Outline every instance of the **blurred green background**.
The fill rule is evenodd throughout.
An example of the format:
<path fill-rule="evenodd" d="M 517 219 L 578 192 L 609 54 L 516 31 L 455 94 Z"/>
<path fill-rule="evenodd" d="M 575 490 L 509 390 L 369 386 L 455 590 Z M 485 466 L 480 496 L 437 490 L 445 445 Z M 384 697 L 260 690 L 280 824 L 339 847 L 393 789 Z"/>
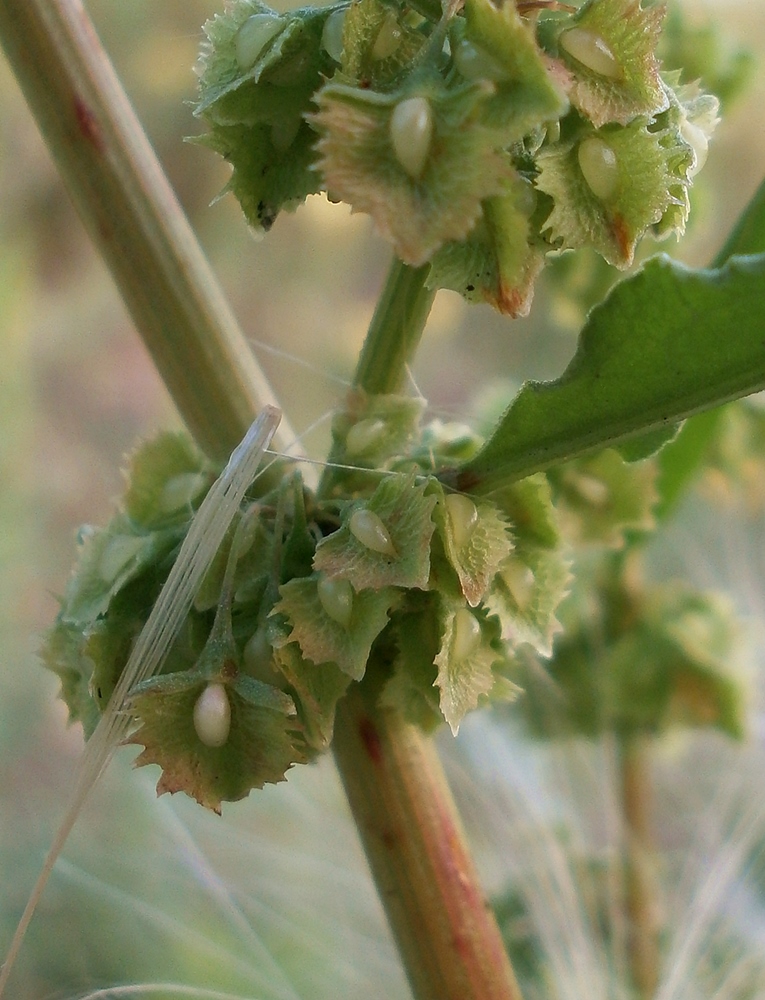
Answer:
<path fill-rule="evenodd" d="M 92 250 L 6 65 L 0 60 L 3 111 L 0 122 L 0 587 L 0 952 L 5 949 L 63 808 L 82 740 L 56 699 L 57 682 L 41 670 L 35 654 L 41 632 L 52 619 L 71 564 L 79 524 L 104 522 L 120 489 L 120 458 L 138 438 L 178 420 L 104 269 Z M 183 801 L 153 802 L 151 773 L 130 773 L 128 751 L 110 770 L 85 812 L 46 893 L 28 937 L 9 996 L 16 1000 L 73 996 L 117 982 L 167 981 L 202 985 L 255 998 L 408 997 L 330 761 L 292 775 L 288 783 L 227 809 L 222 821 Z M 98 0 L 88 5 L 107 49 L 191 220 L 294 424 L 303 429 L 326 413 L 343 391 L 387 264 L 388 252 L 365 219 L 315 196 L 295 215 L 281 217 L 266 241 L 252 240 L 231 197 L 208 207 L 226 180 L 226 167 L 207 151 L 182 140 L 201 129 L 191 114 L 201 24 L 216 8 L 201 0 Z M 562 260 L 541 283 L 530 319 L 513 323 L 447 293 L 440 293 L 413 375 L 436 414 L 469 420 L 507 400 L 520 379 L 559 374 L 571 354 L 596 262 Z M 755 0 L 693 3 L 694 19 L 712 19 L 720 38 L 744 43 L 756 56 L 754 78 L 718 130 L 696 195 L 696 215 L 686 242 L 661 247 L 696 265 L 709 260 L 765 172 L 765 8 Z M 328 441 L 326 420 L 308 439 L 312 453 L 321 457 Z M 765 586 L 761 567 L 754 567 L 752 590 Z M 481 861 L 491 871 L 490 850 Z"/>

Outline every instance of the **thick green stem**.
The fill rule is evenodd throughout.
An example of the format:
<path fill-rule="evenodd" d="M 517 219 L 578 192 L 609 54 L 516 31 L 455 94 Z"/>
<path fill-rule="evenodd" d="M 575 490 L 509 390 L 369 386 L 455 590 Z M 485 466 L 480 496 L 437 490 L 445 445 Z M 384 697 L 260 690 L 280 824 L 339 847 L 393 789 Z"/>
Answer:
<path fill-rule="evenodd" d="M 494 915 L 484 899 L 446 779 L 431 741 L 389 709 L 379 707 L 379 686 L 372 668 L 360 685 L 355 685 L 338 706 L 333 747 L 335 757 L 376 884 L 417 1000 L 522 1000 Z M 396 392 L 405 381 L 407 367 L 417 347 L 434 297 L 424 286 L 428 268 L 413 269 L 394 261 L 367 335 L 353 384 L 371 394 Z M 329 469 L 320 488 L 326 490 L 337 480 Z"/>
<path fill-rule="evenodd" d="M 390 710 L 380 708 L 373 684 L 355 685 L 338 707 L 333 747 L 335 756 L 375 880 L 417 1000 L 522 1000 L 494 916 L 484 899 L 453 801 L 432 742 Z"/>
<path fill-rule="evenodd" d="M 419 344 L 436 292 L 425 287 L 425 283 L 429 270 L 429 265 L 414 269 L 394 258 L 368 330 L 354 377 L 354 389 L 361 389 L 372 396 L 399 391 L 405 381 L 407 370 Z M 327 466 L 319 486 L 319 495 L 328 495 L 336 483 L 342 479 L 342 471 L 333 469 L 331 464 L 342 459 L 342 443 L 335 441 L 331 450 Z"/>
<path fill-rule="evenodd" d="M 405 379 L 407 368 L 417 348 L 435 296 L 435 291 L 425 288 L 425 282 L 429 269 L 429 265 L 414 269 L 394 258 L 370 325 L 355 373 L 354 384 L 371 395 L 395 392 L 400 389 Z"/>
<path fill-rule="evenodd" d="M 659 974 L 659 929 L 653 861 L 652 800 L 649 767 L 646 750 L 646 737 L 633 735 L 621 737 L 622 806 L 626 840 L 625 851 L 625 869 L 627 936 L 627 950 L 632 980 L 638 996 L 643 1000 L 649 1000 L 655 995 Z"/>
<path fill-rule="evenodd" d="M 131 314 L 187 426 L 199 444 L 214 457 L 226 458 L 262 405 L 277 401 L 249 348 L 122 89 L 79 0 L 1 0 L 0 5 L 0 41 L 81 217 L 108 265 Z M 278 445 L 290 444 L 294 436 L 283 420 Z"/>

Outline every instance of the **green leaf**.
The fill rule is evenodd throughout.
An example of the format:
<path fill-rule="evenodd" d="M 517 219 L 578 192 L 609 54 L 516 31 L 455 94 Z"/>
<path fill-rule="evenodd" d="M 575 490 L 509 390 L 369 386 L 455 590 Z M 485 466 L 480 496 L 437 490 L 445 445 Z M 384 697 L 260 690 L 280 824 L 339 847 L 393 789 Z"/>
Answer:
<path fill-rule="evenodd" d="M 387 624 L 389 612 L 396 602 L 398 595 L 394 589 L 366 590 L 353 594 L 350 619 L 347 625 L 342 624 L 329 615 L 322 604 L 317 589 L 318 576 L 305 579 L 293 579 L 280 587 L 281 598 L 272 612 L 284 615 L 292 629 L 285 641 L 298 643 L 304 658 L 318 664 L 332 661 L 344 673 L 354 680 L 361 680 L 365 672 L 372 644 Z"/>
<path fill-rule="evenodd" d="M 655 513 L 658 519 L 666 518 L 675 508 L 686 486 L 692 482 L 711 446 L 724 416 L 722 409 L 697 415 L 686 421 L 676 438 L 660 451 L 658 458 L 660 471 L 658 483 L 660 501 Z M 721 267 L 734 255 L 751 255 L 765 252 L 765 181 L 757 190 L 746 208 L 741 214 L 723 247 L 716 256 L 714 266 Z"/>
<path fill-rule="evenodd" d="M 683 492 L 699 472 L 726 411 L 722 406 L 693 417 L 684 423 L 677 436 L 668 446 L 659 452 L 657 459 L 659 473 L 657 483 L 659 502 L 655 510 L 655 515 L 658 520 L 663 520 L 674 510 Z"/>
<path fill-rule="evenodd" d="M 442 479 L 465 492 L 488 493 L 510 481 L 564 461 L 669 426 L 692 414 L 765 388 L 765 341 L 762 330 L 765 313 L 765 255 L 735 258 L 719 270 L 691 270 L 662 256 L 652 259 L 638 272 L 615 287 L 605 301 L 593 310 L 581 335 L 577 353 L 561 378 L 551 383 L 526 383 L 477 457 Z"/>
<path fill-rule="evenodd" d="M 391 475 L 383 479 L 369 500 L 352 504 L 347 508 L 341 527 L 317 546 L 313 567 L 333 579 L 348 579 L 357 593 L 368 588 L 379 589 L 391 586 L 427 589 L 430 570 L 430 543 L 435 527 L 431 515 L 437 501 L 436 495 L 426 495 L 428 480 L 417 482 L 415 476 Z M 350 523 L 356 511 L 368 511 L 380 519 L 390 538 L 394 550 L 390 553 L 375 551 L 359 540 L 350 529 Z"/>
<path fill-rule="evenodd" d="M 765 181 L 763 181 L 740 216 L 723 247 L 715 258 L 714 266 L 721 267 L 727 262 L 730 257 L 737 255 L 753 255 L 765 252 Z"/>

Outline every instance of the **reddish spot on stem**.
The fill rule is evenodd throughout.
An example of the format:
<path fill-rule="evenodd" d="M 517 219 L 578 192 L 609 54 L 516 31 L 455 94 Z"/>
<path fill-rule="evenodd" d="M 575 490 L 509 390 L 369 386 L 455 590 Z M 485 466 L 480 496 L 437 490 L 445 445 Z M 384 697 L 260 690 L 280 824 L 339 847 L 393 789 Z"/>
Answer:
<path fill-rule="evenodd" d="M 381 741 L 378 731 L 371 719 L 364 717 L 359 721 L 359 735 L 369 758 L 375 765 L 380 766 L 383 758 Z"/>
<path fill-rule="evenodd" d="M 91 143 L 99 153 L 103 153 L 104 149 L 103 139 L 101 133 L 98 123 L 93 113 L 84 101 L 77 97 L 74 98 L 74 108 L 76 120 L 81 133 L 86 140 Z"/>
<path fill-rule="evenodd" d="M 394 831 L 385 829 L 381 833 L 381 839 L 384 845 L 389 851 L 393 851 L 397 847 L 398 839 Z"/>

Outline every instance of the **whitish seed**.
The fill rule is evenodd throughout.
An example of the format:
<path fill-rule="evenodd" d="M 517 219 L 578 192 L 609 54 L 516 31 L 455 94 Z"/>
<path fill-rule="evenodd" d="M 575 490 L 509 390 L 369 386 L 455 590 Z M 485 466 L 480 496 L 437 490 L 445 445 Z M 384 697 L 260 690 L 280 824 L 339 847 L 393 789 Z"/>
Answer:
<path fill-rule="evenodd" d="M 688 145 L 690 145 L 694 153 L 694 161 L 688 172 L 688 177 L 693 177 L 703 166 L 706 161 L 708 150 L 709 140 L 707 135 L 703 129 L 686 119 L 680 126 L 680 132 L 682 137 Z"/>
<path fill-rule="evenodd" d="M 344 24 L 347 8 L 331 12 L 325 22 L 321 39 L 321 45 L 331 58 L 336 62 L 340 63 L 342 58 Z"/>
<path fill-rule="evenodd" d="M 132 536 L 119 535 L 110 539 L 101 555 L 99 562 L 99 573 L 104 582 L 112 582 L 145 545 L 145 539 Z"/>
<path fill-rule="evenodd" d="M 560 37 L 560 45 L 565 51 L 580 63 L 598 75 L 612 79 L 618 79 L 623 75 L 621 67 L 616 57 L 604 39 L 596 33 L 582 27 L 574 27 L 562 33 Z"/>
<path fill-rule="evenodd" d="M 385 422 L 377 418 L 368 418 L 358 422 L 351 427 L 346 436 L 345 448 L 348 455 L 353 456 L 362 455 L 373 449 L 381 441 L 385 431 Z"/>
<path fill-rule="evenodd" d="M 455 493 L 447 496 L 445 500 L 445 504 L 451 527 L 455 545 L 458 550 L 462 549 L 467 543 L 478 521 L 478 514 L 476 506 L 471 499 L 462 494 Z"/>
<path fill-rule="evenodd" d="M 195 730 L 200 741 L 207 747 L 216 748 L 221 747 L 227 742 L 230 730 L 231 716 L 231 709 L 229 699 L 224 685 L 216 682 L 208 684 L 197 700 L 193 712 L 193 721 Z"/>
<path fill-rule="evenodd" d="M 430 151 L 434 125 L 432 109 L 428 100 L 420 95 L 400 101 L 394 109 L 390 121 L 390 138 L 396 158 L 407 174 L 414 179 L 418 179 L 422 176 Z"/>
<path fill-rule="evenodd" d="M 388 11 L 378 32 L 370 54 L 373 61 L 380 61 L 393 55 L 401 44 L 402 38 L 402 32 L 394 12 Z"/>
<path fill-rule="evenodd" d="M 265 628 L 258 628 L 248 640 L 243 648 L 243 664 L 248 673 L 258 677 L 265 664 L 270 665 L 273 655 L 273 651 L 268 639 Z"/>
<path fill-rule="evenodd" d="M 235 53 L 237 62 L 241 71 L 246 72 L 254 66 L 266 46 L 281 30 L 283 26 L 283 19 L 277 15 L 265 14 L 255 14 L 250 17 L 242 24 L 237 33 L 235 41 Z"/>
<path fill-rule="evenodd" d="M 189 507 L 192 501 L 201 491 L 206 481 L 204 474 L 188 472 L 179 474 L 166 481 L 160 497 L 159 504 L 161 511 L 169 514 L 181 509 Z"/>
<path fill-rule="evenodd" d="M 519 610 L 523 611 L 527 609 L 530 604 L 534 593 L 535 581 L 532 570 L 520 560 L 514 559 L 502 569 L 502 576 Z"/>
<path fill-rule="evenodd" d="M 600 479 L 591 475 L 581 473 L 572 480 L 572 484 L 581 497 L 588 503 L 595 507 L 602 507 L 609 501 L 609 490 L 607 485 Z"/>
<path fill-rule="evenodd" d="M 524 178 L 515 190 L 514 194 L 515 198 L 514 203 L 516 208 L 524 217 L 529 218 L 533 215 L 537 204 L 537 193 L 531 182 Z"/>
<path fill-rule="evenodd" d="M 321 604 L 327 615 L 344 627 L 349 628 L 353 609 L 353 588 L 349 581 L 330 579 L 322 574 L 319 578 L 317 585 L 318 596 Z"/>
<path fill-rule="evenodd" d="M 591 136 L 580 143 L 577 153 L 579 165 L 586 182 L 596 197 L 604 201 L 610 200 L 617 192 L 619 185 L 619 166 L 617 157 L 613 149 L 603 140 L 596 136 Z"/>
<path fill-rule="evenodd" d="M 352 535 L 363 545 L 371 550 L 381 554 L 393 556 L 397 555 L 396 551 L 389 533 L 379 516 L 372 511 L 363 508 L 355 511 L 351 516 L 349 522 L 349 528 Z"/>
<path fill-rule="evenodd" d="M 460 608 L 455 615 L 453 626 L 452 649 L 452 657 L 458 663 L 466 659 L 474 653 L 480 643 L 481 629 L 478 620 L 466 608 Z"/>
<path fill-rule="evenodd" d="M 483 49 L 464 38 L 456 47 L 454 53 L 454 62 L 457 69 L 462 76 L 469 80 L 488 80 L 496 82 L 500 82 L 508 78 L 508 74 L 504 67 Z"/>

